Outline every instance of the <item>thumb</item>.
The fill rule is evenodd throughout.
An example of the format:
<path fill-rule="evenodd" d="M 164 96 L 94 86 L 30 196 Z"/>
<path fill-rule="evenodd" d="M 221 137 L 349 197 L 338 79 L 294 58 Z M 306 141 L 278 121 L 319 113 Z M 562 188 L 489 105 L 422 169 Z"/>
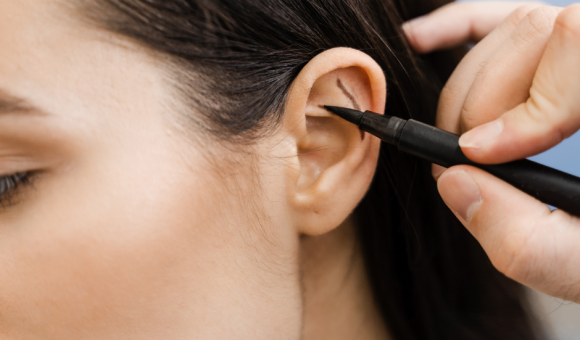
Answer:
<path fill-rule="evenodd" d="M 528 100 L 505 114 L 496 120 L 473 129 L 462 136 L 459 143 L 468 158 L 481 163 L 498 163 L 525 158 L 544 151 L 554 146 L 577 131 L 580 127 L 580 57 L 580 5 L 573 5 L 564 9 L 557 17 L 553 31 L 535 75 Z"/>
<path fill-rule="evenodd" d="M 514 280 L 550 295 L 580 303 L 580 253 L 577 246 L 580 241 L 580 219 L 558 210 L 553 212 L 545 205 L 508 184 L 479 169 L 468 166 L 460 166 L 451 168 L 442 174 L 438 182 L 439 192 L 446 203 L 482 246 L 493 264 L 498 270 Z"/>

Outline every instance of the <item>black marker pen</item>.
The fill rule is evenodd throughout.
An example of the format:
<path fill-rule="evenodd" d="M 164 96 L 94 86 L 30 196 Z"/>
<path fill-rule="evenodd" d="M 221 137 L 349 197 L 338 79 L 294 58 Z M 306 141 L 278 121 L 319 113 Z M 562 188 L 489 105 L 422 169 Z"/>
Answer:
<path fill-rule="evenodd" d="M 460 136 L 414 120 L 406 120 L 386 115 L 382 115 L 368 111 L 364 112 L 341 107 L 325 106 L 325 108 L 344 119 L 359 126 L 360 129 L 378 137 L 385 142 L 395 145 L 400 150 L 444 167 L 464 164 L 477 167 L 509 183 L 524 192 L 545 203 L 580 217 L 580 178 L 571 175 L 529 160 L 521 160 L 495 165 L 488 165 L 476 163 L 468 159 L 463 153 L 458 143 Z"/>

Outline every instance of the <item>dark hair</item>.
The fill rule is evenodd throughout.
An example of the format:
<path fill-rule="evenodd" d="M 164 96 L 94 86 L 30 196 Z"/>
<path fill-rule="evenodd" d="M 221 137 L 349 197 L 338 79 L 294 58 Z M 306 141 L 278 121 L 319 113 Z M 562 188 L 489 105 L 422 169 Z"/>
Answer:
<path fill-rule="evenodd" d="M 389 90 L 386 110 L 389 114 L 433 124 L 440 90 L 466 49 L 460 49 L 420 56 L 412 52 L 400 28 L 403 21 L 426 13 L 444 4 L 445 0 L 89 0 L 84 3 L 100 8 L 89 11 L 105 28 L 127 36 L 168 57 L 174 65 L 174 79 L 185 100 L 203 115 L 203 121 L 195 121 L 198 126 L 219 138 L 237 141 L 253 141 L 281 121 L 287 90 L 302 68 L 317 54 L 333 47 L 344 46 L 362 50 L 373 58 L 385 72 Z M 444 205 L 438 194 L 427 163 L 401 153 L 387 145 L 382 145 L 378 168 L 370 190 L 355 212 L 359 237 L 375 300 L 394 339 L 538 339 L 542 335 L 529 310 L 524 288 L 495 270 L 481 247 Z M 193 88 L 192 80 L 199 82 Z"/>

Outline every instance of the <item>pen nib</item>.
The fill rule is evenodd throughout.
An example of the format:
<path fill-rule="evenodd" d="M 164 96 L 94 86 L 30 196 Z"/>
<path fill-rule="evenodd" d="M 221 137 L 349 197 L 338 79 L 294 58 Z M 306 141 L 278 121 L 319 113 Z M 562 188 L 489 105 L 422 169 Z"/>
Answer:
<path fill-rule="evenodd" d="M 348 121 L 357 125 L 359 125 L 363 115 L 363 112 L 356 110 L 347 108 L 331 106 L 324 106 L 327 110 Z"/>

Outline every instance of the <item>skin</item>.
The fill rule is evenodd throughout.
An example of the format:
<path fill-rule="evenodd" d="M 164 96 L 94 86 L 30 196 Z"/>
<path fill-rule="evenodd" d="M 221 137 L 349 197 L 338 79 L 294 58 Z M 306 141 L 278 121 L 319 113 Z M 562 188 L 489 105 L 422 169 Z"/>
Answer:
<path fill-rule="evenodd" d="M 11 105 L 0 105 L 0 176 L 30 172 L 30 185 L 19 186 L 0 211 L 0 339 L 28 339 L 384 339 L 389 337 L 374 305 L 349 215 L 369 187 L 378 157 L 379 141 L 371 136 L 361 139 L 360 130 L 318 107 L 323 104 L 352 106 L 351 96 L 362 109 L 380 112 L 385 105 L 386 83 L 380 68 L 364 53 L 341 48 L 324 52 L 305 67 L 291 87 L 284 121 L 274 134 L 241 153 L 212 141 L 202 133 L 179 125 L 180 103 L 167 81 L 162 58 L 124 39 L 82 24 L 62 2 L 43 0 L 1 0 L 0 5 L 0 100 Z M 346 95 L 337 85 L 338 78 L 350 93 Z"/>
<path fill-rule="evenodd" d="M 447 83 L 440 99 L 437 121 L 439 127 L 462 135 L 459 143 L 467 157 L 479 163 L 499 163 L 523 158 L 548 150 L 580 129 L 579 93 L 580 49 L 580 5 L 573 5 L 565 8 L 519 3 L 505 4 L 473 3 L 448 5 L 419 20 L 407 23 L 404 28 L 415 49 L 422 52 L 428 52 L 470 40 L 479 42 L 464 58 Z M 547 294 L 580 303 L 580 253 L 577 248 L 580 241 L 580 218 L 559 210 L 551 211 L 547 206 L 483 171 L 467 166 L 448 168 L 433 167 L 440 193 L 447 204 L 462 222 L 479 241 L 496 267 L 507 276 Z M 453 32 L 452 25 L 459 29 Z"/>

